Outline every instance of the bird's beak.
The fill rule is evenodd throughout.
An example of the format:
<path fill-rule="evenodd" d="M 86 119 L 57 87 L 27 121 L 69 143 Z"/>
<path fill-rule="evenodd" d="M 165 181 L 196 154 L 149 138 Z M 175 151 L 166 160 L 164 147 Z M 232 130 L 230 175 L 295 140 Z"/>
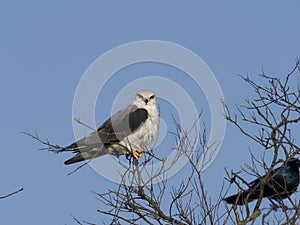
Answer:
<path fill-rule="evenodd" d="M 146 99 L 144 101 L 146 104 L 147 106 L 147 104 L 149 101 L 150 100 Z"/>

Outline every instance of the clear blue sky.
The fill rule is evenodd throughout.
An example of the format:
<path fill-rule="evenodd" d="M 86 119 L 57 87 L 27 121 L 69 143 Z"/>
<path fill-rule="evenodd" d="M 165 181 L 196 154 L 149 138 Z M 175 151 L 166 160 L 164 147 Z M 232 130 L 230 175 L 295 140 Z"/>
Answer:
<path fill-rule="evenodd" d="M 76 86 L 87 67 L 98 57 L 107 51 L 119 45 L 134 41 L 153 39 L 173 42 L 189 48 L 201 57 L 213 71 L 221 86 L 227 103 L 232 107 L 252 94 L 237 74 L 248 74 L 254 76 L 263 69 L 270 74 L 282 75 L 290 70 L 296 57 L 300 55 L 299 48 L 300 32 L 298 28 L 300 19 L 299 11 L 300 5 L 299 1 L 225 1 L 192 1 L 179 3 L 174 1 L 97 1 L 83 1 L 59 0 L 45 1 L 30 0 L 26 1 L 1 1 L 0 6 L 0 56 L 1 140 L 0 176 L 1 180 L 0 196 L 24 186 L 24 191 L 0 202 L 0 224 L 75 224 L 70 215 L 72 213 L 81 219 L 100 223 L 102 217 L 95 211 L 102 206 L 90 191 L 104 192 L 114 184 L 108 181 L 87 167 L 71 176 L 66 175 L 73 168 L 65 166 L 62 162 L 70 156 L 65 154 L 56 155 L 35 150 L 43 146 L 20 133 L 21 131 L 38 132 L 40 136 L 60 145 L 66 145 L 74 141 L 72 126 L 72 104 Z M 225 175 L 224 168 L 238 169 L 242 162 L 249 163 L 248 148 L 252 146 L 250 141 L 240 135 L 232 126 L 228 126 L 225 138 L 219 154 L 215 161 L 204 173 L 204 181 L 211 194 L 219 191 Z M 98 125 L 108 117 L 110 112 L 108 108 L 103 109 L 97 104 L 97 121 Z M 110 96 L 107 90 L 107 100 L 100 104 L 111 107 L 114 95 Z M 164 69 L 164 76 L 172 80 L 172 70 Z M 110 92 L 116 94 L 121 86 L 112 86 Z M 138 77 L 143 68 L 137 68 L 134 76 Z M 189 81 L 181 80 L 182 85 L 189 85 Z M 155 75 L 159 73 L 159 69 L 150 72 Z M 127 72 L 135 73 L 134 67 Z"/>

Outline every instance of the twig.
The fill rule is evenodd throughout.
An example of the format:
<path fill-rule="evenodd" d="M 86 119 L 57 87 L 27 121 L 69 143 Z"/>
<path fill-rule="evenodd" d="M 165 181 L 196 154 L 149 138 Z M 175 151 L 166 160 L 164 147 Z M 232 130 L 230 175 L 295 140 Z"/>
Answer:
<path fill-rule="evenodd" d="M 4 196 L 0 196 L 0 199 L 3 199 L 11 196 L 18 193 L 19 192 L 23 191 L 24 189 L 25 188 L 22 188 L 18 189 L 18 190 Z"/>
<path fill-rule="evenodd" d="M 80 124 L 92 130 L 93 131 L 98 131 L 96 129 L 90 126 L 85 123 L 81 122 L 79 118 L 74 118 L 75 121 Z"/>

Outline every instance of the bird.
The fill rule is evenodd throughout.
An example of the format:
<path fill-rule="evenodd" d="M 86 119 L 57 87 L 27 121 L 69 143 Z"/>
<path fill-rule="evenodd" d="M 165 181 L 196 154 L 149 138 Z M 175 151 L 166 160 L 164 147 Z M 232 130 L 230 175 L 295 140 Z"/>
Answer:
<path fill-rule="evenodd" d="M 300 163 L 299 159 L 295 158 L 290 158 L 280 167 L 271 171 L 270 178 L 266 178 L 266 175 L 263 176 L 251 182 L 248 190 L 244 190 L 237 194 L 227 197 L 224 199 L 228 204 L 243 205 L 256 199 L 260 198 L 261 195 L 263 199 L 266 197 L 278 201 L 280 201 L 288 197 L 296 191 L 299 184 L 299 167 Z M 262 187 L 262 194 L 261 192 Z"/>
<path fill-rule="evenodd" d="M 143 152 L 152 142 L 157 137 L 159 128 L 159 114 L 156 103 L 156 94 L 150 90 L 142 90 L 137 92 L 132 104 L 119 111 L 103 123 L 98 129 L 87 136 L 77 141 L 62 149 L 61 151 L 71 151 L 77 154 L 64 162 L 67 165 L 79 162 L 86 160 L 90 160 L 107 154 L 110 154 L 118 156 L 123 154 L 127 156 L 132 155 L 137 160 L 139 159 Z"/>

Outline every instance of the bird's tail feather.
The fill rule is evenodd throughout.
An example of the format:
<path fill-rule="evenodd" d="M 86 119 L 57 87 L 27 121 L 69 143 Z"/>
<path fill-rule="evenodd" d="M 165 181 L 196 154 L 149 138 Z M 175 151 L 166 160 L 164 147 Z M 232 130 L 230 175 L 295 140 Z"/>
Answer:
<path fill-rule="evenodd" d="M 236 204 L 238 196 L 237 194 L 235 195 L 233 195 L 225 198 L 224 201 L 225 201 L 230 204 Z"/>
<path fill-rule="evenodd" d="M 93 150 L 93 149 L 89 151 L 85 151 L 77 153 L 75 156 L 65 161 L 64 163 L 67 165 L 79 162 L 86 160 L 88 160 L 104 155 L 108 153 L 105 149 L 101 149 Z"/>
<path fill-rule="evenodd" d="M 249 195 L 249 192 L 245 191 L 239 194 L 233 195 L 226 198 L 223 200 L 230 204 L 244 205 L 245 204 L 248 202 L 250 202 L 254 200 L 253 196 Z"/>
<path fill-rule="evenodd" d="M 79 153 L 77 154 L 73 157 L 65 161 L 64 164 L 68 165 L 71 164 L 83 161 L 86 159 L 81 155 L 83 154 Z"/>

